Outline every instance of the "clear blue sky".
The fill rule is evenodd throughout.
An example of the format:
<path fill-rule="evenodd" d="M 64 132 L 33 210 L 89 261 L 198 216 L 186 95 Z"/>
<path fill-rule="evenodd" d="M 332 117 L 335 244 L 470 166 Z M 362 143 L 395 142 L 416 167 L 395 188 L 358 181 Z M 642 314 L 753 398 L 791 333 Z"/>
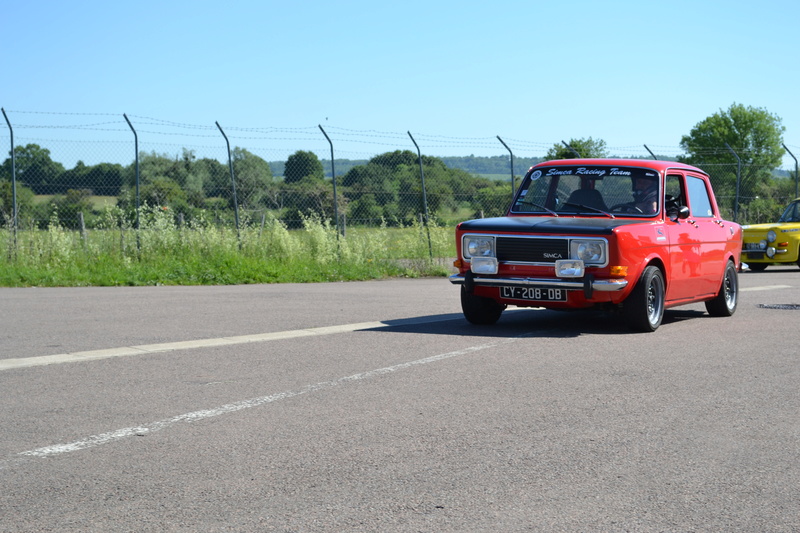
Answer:
<path fill-rule="evenodd" d="M 363 1 L 161 1 L 141 0 L 136 2 L 27 0 L 6 2 L 0 13 L 0 105 L 8 111 L 128 114 L 187 124 L 224 125 L 237 128 L 315 128 L 320 125 L 349 130 L 424 134 L 456 138 L 518 139 L 547 146 L 572 138 L 602 138 L 610 148 L 650 146 L 660 153 L 676 152 L 680 138 L 702 119 L 735 103 L 766 109 L 784 120 L 786 145 L 800 157 L 800 3 L 795 0 L 732 1 L 674 0 L 669 2 L 613 1 L 542 2 L 534 0 L 501 2 L 436 0 L 395 2 Z M 465 149 L 465 155 L 499 155 L 507 152 L 497 143 L 496 148 Z M 0 121 L 0 136 L 7 137 L 6 125 Z"/>

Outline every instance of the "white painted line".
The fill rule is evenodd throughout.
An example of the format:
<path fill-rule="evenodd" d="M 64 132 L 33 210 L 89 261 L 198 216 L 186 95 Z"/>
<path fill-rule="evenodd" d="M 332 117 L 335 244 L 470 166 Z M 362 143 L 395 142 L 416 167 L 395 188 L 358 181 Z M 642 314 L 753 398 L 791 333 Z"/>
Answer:
<path fill-rule="evenodd" d="M 311 385 L 298 389 L 224 405 L 214 408 L 187 413 L 141 426 L 124 428 L 109 432 L 90 436 L 74 442 L 52 445 L 18 453 L 17 455 L 31 457 L 49 457 L 95 447 L 132 437 L 153 433 L 180 423 L 189 423 L 261 406 L 267 404 L 301 395 L 371 378 L 421 365 L 429 364 L 514 342 L 524 337 L 523 335 L 486 344 L 474 346 L 425 358 L 377 369 Z"/>
<path fill-rule="evenodd" d="M 742 288 L 739 290 L 743 292 L 756 291 L 764 291 L 782 289 L 788 288 L 792 288 L 792 286 L 786 285 L 770 285 L 768 286 L 762 286 L 746 288 Z"/>
<path fill-rule="evenodd" d="M 265 342 L 277 340 L 351 332 L 371 329 L 454 320 L 455 316 L 436 316 L 383 322 L 377 321 L 294 330 L 229 337 L 203 339 L 95 350 L 51 355 L 4 359 L 0 360 L 0 371 L 30 367 L 88 361 L 118 357 L 133 356 L 182 350 L 241 344 L 255 342 Z"/>
<path fill-rule="evenodd" d="M 437 316 L 384 322 L 368 322 L 257 334 L 229 337 L 203 339 L 115 348 L 20 358 L 0 359 L 0 371 L 49 365 L 88 361 L 118 357 L 132 356 L 181 350 L 240 344 L 255 342 L 264 342 L 312 336 L 351 332 L 370 329 L 444 321 L 457 319 L 452 316 Z M 770 285 L 739 289 L 743 292 L 776 290 L 793 287 L 788 285 Z"/>

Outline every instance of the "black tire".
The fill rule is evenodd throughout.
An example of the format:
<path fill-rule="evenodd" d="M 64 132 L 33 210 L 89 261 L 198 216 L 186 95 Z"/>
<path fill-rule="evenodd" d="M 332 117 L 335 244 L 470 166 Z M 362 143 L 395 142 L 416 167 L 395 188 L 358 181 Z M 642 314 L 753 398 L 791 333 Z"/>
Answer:
<path fill-rule="evenodd" d="M 708 312 L 711 316 L 720 317 L 728 317 L 733 315 L 736 310 L 738 301 L 738 274 L 733 262 L 728 261 L 722 283 L 719 292 L 715 298 L 706 302 L 705 305 Z"/>
<path fill-rule="evenodd" d="M 461 291 L 461 304 L 463 313 L 465 317 L 470 323 L 478 325 L 490 325 L 496 323 L 500 317 L 506 306 L 497 302 L 493 299 L 479 296 L 467 292 L 466 288 L 462 284 Z"/>
<path fill-rule="evenodd" d="M 651 265 L 646 267 L 633 290 L 624 302 L 622 310 L 625 321 L 631 330 L 641 332 L 653 332 L 659 327 L 663 319 L 665 307 L 665 285 L 663 273 L 658 267 Z"/>
<path fill-rule="evenodd" d="M 767 267 L 768 265 L 764 263 L 748 263 L 748 265 L 749 269 L 753 272 L 759 272 L 764 271 Z"/>

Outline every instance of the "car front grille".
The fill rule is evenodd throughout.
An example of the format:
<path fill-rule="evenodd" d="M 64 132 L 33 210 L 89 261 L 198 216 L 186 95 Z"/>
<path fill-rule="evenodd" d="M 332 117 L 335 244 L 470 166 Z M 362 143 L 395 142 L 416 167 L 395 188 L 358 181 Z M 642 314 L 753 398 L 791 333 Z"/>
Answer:
<path fill-rule="evenodd" d="M 553 263 L 559 259 L 567 259 L 569 255 L 569 245 L 567 239 L 553 238 L 531 238 L 509 237 L 497 237 L 496 243 L 498 260 L 502 262 L 541 263 Z"/>

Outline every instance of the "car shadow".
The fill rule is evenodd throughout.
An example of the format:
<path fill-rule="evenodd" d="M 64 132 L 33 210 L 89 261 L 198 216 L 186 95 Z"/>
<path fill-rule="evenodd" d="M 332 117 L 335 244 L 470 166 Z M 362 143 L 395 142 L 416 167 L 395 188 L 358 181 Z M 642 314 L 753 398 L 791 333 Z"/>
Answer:
<path fill-rule="evenodd" d="M 574 310 L 564 311 L 541 309 L 520 309 L 506 310 L 496 324 L 490 325 L 475 325 L 470 323 L 459 313 L 423 316 L 414 318 L 382 321 L 385 326 L 365 331 L 400 332 L 435 335 L 455 335 L 469 337 L 511 338 L 519 336 L 549 338 L 574 338 L 583 335 L 604 335 L 637 334 L 629 329 L 618 314 L 604 311 L 592 310 Z M 661 327 L 685 320 L 707 316 L 704 311 L 678 309 L 665 311 Z"/>

